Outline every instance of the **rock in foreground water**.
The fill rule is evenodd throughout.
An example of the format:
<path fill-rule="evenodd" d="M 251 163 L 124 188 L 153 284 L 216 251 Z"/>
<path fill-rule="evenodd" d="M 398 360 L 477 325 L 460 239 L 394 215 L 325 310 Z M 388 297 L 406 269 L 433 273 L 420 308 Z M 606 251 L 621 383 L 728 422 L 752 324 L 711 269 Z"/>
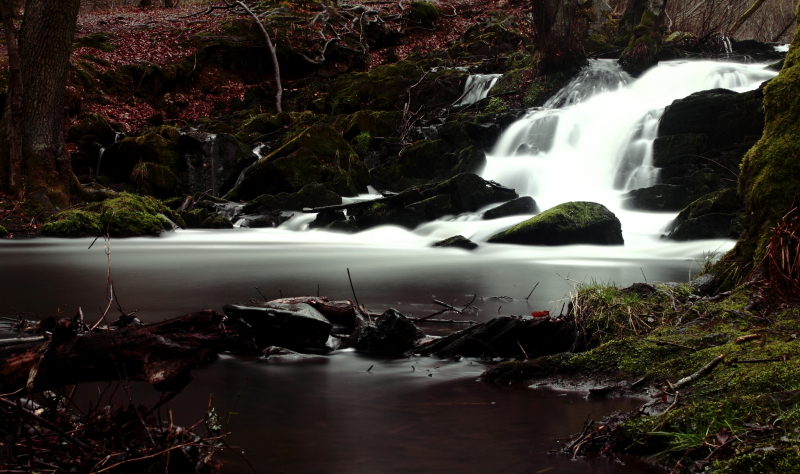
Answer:
<path fill-rule="evenodd" d="M 493 235 L 488 241 L 492 243 L 508 243 L 526 245 L 557 245 L 580 244 L 613 245 L 624 245 L 620 220 L 603 205 L 596 203 L 579 201 L 565 203 L 554 207 L 511 228 Z"/>

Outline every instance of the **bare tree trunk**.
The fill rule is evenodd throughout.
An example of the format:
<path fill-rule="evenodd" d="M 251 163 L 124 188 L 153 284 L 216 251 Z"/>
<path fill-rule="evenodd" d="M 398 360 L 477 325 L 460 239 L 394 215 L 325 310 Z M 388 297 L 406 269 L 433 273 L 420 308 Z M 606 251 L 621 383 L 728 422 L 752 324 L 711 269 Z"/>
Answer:
<path fill-rule="evenodd" d="M 735 34 L 742 25 L 764 4 L 766 0 L 755 0 L 748 10 L 743 13 L 730 27 L 727 34 L 731 36 Z"/>
<path fill-rule="evenodd" d="M 22 144 L 23 122 L 23 86 L 21 72 L 19 50 L 13 21 L 15 16 L 10 0 L 1 0 L 0 5 L 0 13 L 4 28 L 8 54 L 10 79 L 9 93 L 10 111 L 10 121 L 8 125 L 8 135 L 9 155 L 7 179 L 7 189 L 10 195 L 17 195 L 22 190 Z"/>
<path fill-rule="evenodd" d="M 66 206 L 75 178 L 71 168 L 70 157 L 64 142 L 66 84 L 71 48 L 74 37 L 80 0 L 27 0 L 20 42 L 21 74 L 23 86 L 23 108 L 26 118 L 23 133 L 23 161 L 26 183 L 26 206 L 29 213 L 49 213 Z"/>
<path fill-rule="evenodd" d="M 271 41 L 270 37 L 259 17 L 242 1 L 238 1 L 234 3 L 243 8 L 247 13 L 253 17 L 262 33 L 265 39 L 270 52 L 274 70 L 274 78 L 277 90 L 276 95 L 276 108 L 278 113 L 282 112 L 282 86 L 280 76 L 280 70 L 275 47 Z"/>

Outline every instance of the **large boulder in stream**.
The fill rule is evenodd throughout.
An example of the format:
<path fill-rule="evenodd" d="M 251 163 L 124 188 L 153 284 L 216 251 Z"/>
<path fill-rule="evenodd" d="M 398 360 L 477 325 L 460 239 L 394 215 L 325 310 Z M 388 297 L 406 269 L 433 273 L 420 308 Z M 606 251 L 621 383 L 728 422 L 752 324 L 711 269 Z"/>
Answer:
<path fill-rule="evenodd" d="M 487 241 L 493 243 L 506 243 L 528 245 L 556 245 L 579 244 L 614 245 L 624 245 L 620 220 L 602 204 L 578 201 L 561 204 L 506 230 L 494 235 Z"/>
<path fill-rule="evenodd" d="M 332 323 L 313 307 L 305 303 L 284 303 L 269 302 L 255 304 L 241 305 L 227 304 L 222 307 L 227 316 L 250 332 L 256 344 L 260 348 L 271 346 L 302 349 L 310 348 L 323 349 L 328 340 L 332 327 Z"/>
<path fill-rule="evenodd" d="M 350 337 L 354 340 L 352 347 L 359 351 L 374 353 L 401 354 L 414 347 L 418 340 L 424 337 L 424 333 L 411 321 L 395 309 L 389 308 L 373 323 L 361 327 Z"/>
<path fill-rule="evenodd" d="M 303 187 L 302 189 L 294 193 L 280 193 L 276 195 L 264 194 L 254 199 L 245 205 L 241 211 L 245 214 L 263 214 L 278 210 L 301 210 L 304 208 L 313 208 L 337 205 L 342 203 L 342 198 L 319 183 L 313 183 Z"/>
<path fill-rule="evenodd" d="M 737 238 L 741 232 L 741 215 L 744 205 L 736 189 L 726 189 L 706 195 L 693 202 L 679 213 L 675 220 L 670 224 L 671 230 L 668 236 L 669 239 L 682 241 L 704 239 Z"/>
<path fill-rule="evenodd" d="M 691 202 L 689 191 L 685 186 L 679 185 L 660 184 L 649 187 L 631 190 L 623 201 L 623 206 L 629 209 L 648 211 L 657 211 L 672 212 L 681 210 Z"/>

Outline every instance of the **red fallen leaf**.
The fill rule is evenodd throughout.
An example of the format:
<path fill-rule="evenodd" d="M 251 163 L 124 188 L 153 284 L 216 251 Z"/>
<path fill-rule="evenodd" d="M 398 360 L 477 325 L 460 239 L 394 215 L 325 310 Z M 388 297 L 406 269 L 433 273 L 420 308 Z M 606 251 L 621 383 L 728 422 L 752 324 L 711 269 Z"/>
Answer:
<path fill-rule="evenodd" d="M 546 311 L 535 311 L 531 313 L 534 318 L 549 317 L 549 310 L 544 310 Z"/>

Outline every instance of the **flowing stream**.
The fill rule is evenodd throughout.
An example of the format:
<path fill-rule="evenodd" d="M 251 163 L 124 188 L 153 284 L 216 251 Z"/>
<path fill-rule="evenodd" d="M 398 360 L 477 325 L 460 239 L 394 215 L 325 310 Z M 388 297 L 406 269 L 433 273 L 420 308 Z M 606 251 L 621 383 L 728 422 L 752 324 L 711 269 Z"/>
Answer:
<path fill-rule="evenodd" d="M 431 296 L 460 307 L 475 298 L 475 310 L 464 317 L 484 322 L 499 314 L 527 315 L 544 309 L 559 313 L 575 282 L 593 279 L 626 285 L 638 281 L 687 281 L 707 253 L 726 251 L 731 241 L 668 242 L 660 239 L 661 230 L 675 215 L 624 211 L 619 205 L 622 192 L 650 184 L 658 175 L 650 164 L 650 149 L 660 115 L 669 102 L 705 88 L 724 87 L 740 91 L 754 88 L 775 74 L 760 66 L 711 62 L 665 62 L 635 81 L 608 62 L 597 61 L 541 110 L 533 110 L 505 132 L 489 157 L 484 176 L 535 198 L 542 210 L 565 201 L 589 200 L 603 203 L 621 218 L 626 245 L 613 247 L 588 246 L 540 247 L 484 244 L 491 235 L 531 216 L 519 216 L 483 221 L 478 213 L 431 222 L 411 231 L 385 226 L 353 235 L 305 230 L 313 215 L 297 215 L 277 229 L 236 229 L 225 231 L 176 231 L 161 237 L 111 241 L 111 274 L 120 304 L 147 322 L 250 299 L 319 293 L 335 299 L 353 298 L 345 269 L 350 269 L 358 300 L 373 312 L 392 307 L 419 317 L 437 311 Z M 242 446 L 251 462 L 263 472 L 402 473 L 406 472 L 613 473 L 661 472 L 633 460 L 581 459 L 575 462 L 547 452 L 558 445 L 553 438 L 579 431 L 586 417 L 637 406 L 640 400 L 590 400 L 575 392 L 482 384 L 474 381 L 486 366 L 475 360 L 450 361 L 430 358 L 384 359 L 340 351 L 317 361 L 283 363 L 228 356 L 196 372 L 195 381 L 171 405 L 180 423 L 192 424 L 203 415 L 209 392 L 213 392 L 218 412 L 230 410 L 245 379 L 249 380 L 231 425 L 231 444 Z M 88 250 L 92 239 L 40 239 L 0 241 L 0 314 L 73 315 L 79 306 L 90 320 L 97 318 L 107 302 L 104 297 L 108 263 L 101 241 Z M 482 245 L 474 252 L 428 247 L 431 243 L 459 233 Z M 424 324 L 423 331 L 442 335 L 464 326 Z M 227 472 L 250 472 L 240 459 L 226 455 Z M 143 403 L 158 396 L 151 388 L 136 385 L 135 394 Z"/>

